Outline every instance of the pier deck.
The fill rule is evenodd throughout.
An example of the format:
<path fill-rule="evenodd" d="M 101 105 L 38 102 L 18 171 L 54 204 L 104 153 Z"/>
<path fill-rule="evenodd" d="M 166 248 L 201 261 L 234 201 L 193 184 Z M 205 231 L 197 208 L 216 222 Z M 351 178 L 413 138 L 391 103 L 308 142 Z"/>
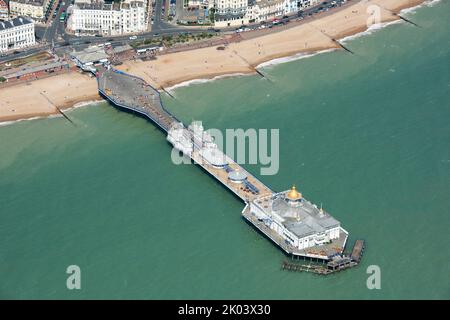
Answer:
<path fill-rule="evenodd" d="M 97 72 L 98 86 L 101 94 L 114 104 L 120 107 L 137 112 L 146 116 L 167 133 L 174 123 L 181 123 L 178 119 L 165 109 L 162 103 L 159 92 L 148 84 L 143 80 L 139 78 L 111 68 L 109 69 L 99 67 Z M 253 192 L 241 184 L 232 183 L 228 178 L 228 173 L 223 169 L 214 167 L 203 160 L 197 150 L 192 153 L 191 158 L 193 161 L 202 167 L 215 178 L 224 185 L 245 202 L 252 201 L 254 198 L 274 193 L 270 189 L 255 177 L 249 173 L 232 159 L 225 155 L 229 168 L 247 173 L 247 181 L 258 189 L 258 193 Z"/>
<path fill-rule="evenodd" d="M 135 111 L 148 117 L 162 129 L 167 132 L 174 122 L 178 122 L 178 120 L 164 108 L 158 91 L 141 79 L 113 69 L 107 69 L 103 68 L 98 70 L 98 85 L 100 93 L 116 105 L 129 110 Z"/>
<path fill-rule="evenodd" d="M 361 254 L 364 247 L 364 240 L 356 240 L 352 252 L 354 253 L 358 253 L 357 260 L 355 257 L 346 255 L 334 256 L 329 262 L 322 261 L 322 263 L 315 263 L 310 260 L 307 262 L 301 262 L 301 260 L 293 259 L 290 261 L 283 261 L 282 265 L 282 269 L 290 271 L 306 272 L 310 272 L 322 275 L 326 275 L 330 274 L 358 266 L 360 262 Z"/>
<path fill-rule="evenodd" d="M 245 188 L 244 185 L 231 182 L 228 178 L 228 173 L 223 169 L 217 168 L 210 165 L 199 155 L 198 151 L 194 151 L 192 155 L 192 159 L 214 177 L 234 193 L 246 203 L 252 201 L 257 197 L 271 195 L 273 192 L 265 185 L 239 165 L 231 159 L 225 155 L 228 165 L 231 169 L 238 170 L 248 175 L 246 180 L 256 187 L 259 191 L 257 194 Z"/>

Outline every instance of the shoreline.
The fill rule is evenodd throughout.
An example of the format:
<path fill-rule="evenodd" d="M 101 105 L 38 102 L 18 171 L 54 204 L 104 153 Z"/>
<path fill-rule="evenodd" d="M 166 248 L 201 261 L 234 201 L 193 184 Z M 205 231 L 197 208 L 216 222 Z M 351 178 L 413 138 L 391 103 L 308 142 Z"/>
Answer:
<path fill-rule="evenodd" d="M 172 91 L 177 88 L 226 78 L 256 74 L 255 69 L 267 67 L 341 49 L 328 35 L 342 43 L 377 31 L 393 23 L 401 22 L 400 18 L 391 12 L 399 13 L 404 10 L 412 11 L 424 5 L 433 5 L 441 0 L 372 0 L 367 3 L 360 1 L 350 4 L 344 9 L 317 17 L 281 31 L 270 33 L 236 43 L 231 43 L 225 51 L 219 51 L 212 47 L 184 51 L 162 55 L 152 61 L 127 61 L 117 68 L 142 78 L 156 88 Z M 63 110 L 68 110 L 103 101 L 98 93 L 96 80 L 78 72 L 72 72 L 64 76 L 60 75 L 0 89 L 2 96 L 0 103 L 0 126 L 24 120 L 47 118 L 59 114 L 53 103 Z M 379 4 L 383 12 L 380 23 L 367 27 L 365 22 L 368 15 L 362 12 L 368 5 Z M 40 95 L 48 95 L 52 102 L 47 101 Z"/>
<path fill-rule="evenodd" d="M 361 11 L 354 15 L 354 21 L 345 20 L 353 9 L 365 9 L 370 5 L 380 5 L 382 14 L 380 24 L 384 24 L 402 20 L 397 16 L 393 15 L 392 11 L 398 14 L 405 9 L 415 9 L 430 1 L 428 0 L 371 0 L 370 2 L 362 1 L 351 3 L 345 8 L 336 12 L 324 12 L 324 16 L 320 16 L 289 28 L 242 41 L 238 43 L 231 43 L 225 51 L 219 52 L 213 47 L 180 52 L 159 56 L 157 60 L 144 62 L 140 61 L 127 61 L 117 69 L 136 75 L 145 80 L 157 89 L 185 86 L 187 82 L 194 83 L 196 79 L 203 82 L 230 74 L 244 75 L 249 74 L 255 74 L 255 68 L 275 60 L 303 54 L 307 55 L 333 49 L 340 49 L 339 45 L 334 42 L 328 37 L 320 33 L 319 29 L 327 29 L 326 23 L 332 24 L 328 33 L 339 41 L 360 34 L 364 34 L 368 29 L 366 22 L 369 15 Z M 260 56 L 256 56 L 253 51 L 264 46 L 269 46 L 268 42 L 272 43 L 271 52 L 266 52 Z M 307 48 L 302 48 L 300 42 L 296 37 L 309 39 Z M 189 62 L 189 68 L 182 64 L 183 60 Z M 194 52 L 202 57 L 192 58 Z M 282 46 L 281 51 L 273 47 L 278 45 Z M 262 42 L 266 40 L 264 44 L 257 47 L 258 42 Z M 286 42 L 296 42 L 295 45 L 290 45 Z M 354 25 L 347 26 L 349 22 Z"/>
<path fill-rule="evenodd" d="M 56 109 L 48 112 L 40 112 L 32 113 L 34 112 L 27 113 L 25 117 L 21 115 L 15 115 L 0 117 L 0 127 L 9 124 L 11 124 L 23 121 L 43 119 L 63 116 L 59 113 Z M 65 111 L 69 111 L 80 108 L 107 101 L 103 99 L 94 99 L 99 97 L 97 96 L 92 96 L 92 99 L 85 100 L 84 98 L 78 101 L 74 100 L 69 101 L 61 106 L 59 110 Z"/>

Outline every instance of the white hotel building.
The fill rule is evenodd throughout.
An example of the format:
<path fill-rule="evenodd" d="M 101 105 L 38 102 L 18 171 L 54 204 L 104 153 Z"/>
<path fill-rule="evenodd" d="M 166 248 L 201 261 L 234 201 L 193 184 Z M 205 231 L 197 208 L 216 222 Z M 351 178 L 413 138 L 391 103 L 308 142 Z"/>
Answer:
<path fill-rule="evenodd" d="M 249 23 L 272 20 L 281 16 L 294 13 L 300 10 L 317 4 L 321 2 L 321 0 L 212 0 L 208 2 L 204 1 L 203 2 L 208 4 L 209 8 L 214 10 L 215 14 L 215 20 L 214 25 L 218 27 L 237 26 Z M 189 5 L 190 4 L 195 2 L 188 1 Z"/>
<path fill-rule="evenodd" d="M 0 52 L 6 52 L 10 50 L 14 50 L 23 48 L 35 45 L 35 30 L 33 21 L 24 17 L 19 17 L 8 21 L 0 21 Z"/>
<path fill-rule="evenodd" d="M 120 3 L 107 4 L 101 1 L 98 2 L 84 3 L 77 2 L 68 12 L 70 13 L 67 24 L 67 28 L 75 33 L 75 35 L 93 35 L 98 34 L 108 36 L 112 36 L 126 34 L 143 32 L 148 30 L 147 15 L 147 1 L 127 1 Z"/>
<path fill-rule="evenodd" d="M 242 25 L 248 23 L 248 18 L 246 15 L 249 4 L 249 0 L 213 0 L 213 6 L 215 15 L 215 27 L 222 27 L 238 25 Z"/>

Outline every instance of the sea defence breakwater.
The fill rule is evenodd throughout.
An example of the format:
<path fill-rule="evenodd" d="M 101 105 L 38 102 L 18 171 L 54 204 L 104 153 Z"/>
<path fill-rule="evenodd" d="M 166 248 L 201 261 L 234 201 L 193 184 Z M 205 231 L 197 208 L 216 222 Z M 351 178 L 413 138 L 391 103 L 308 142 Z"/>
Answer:
<path fill-rule="evenodd" d="M 358 265 L 361 254 L 348 256 L 344 251 L 348 237 L 348 233 L 335 218 L 316 205 L 305 199 L 295 186 L 288 190 L 276 193 L 220 150 L 215 143 L 213 137 L 206 132 L 200 122 L 194 122 L 187 127 L 165 108 L 158 91 L 141 78 L 107 67 L 97 67 L 96 75 L 100 94 L 117 107 L 138 113 L 150 119 L 167 135 L 167 139 L 177 151 L 201 167 L 245 203 L 242 215 L 245 219 L 286 253 L 293 260 L 297 261 L 295 265 L 290 265 L 294 262 L 284 262 L 283 269 L 302 271 L 309 271 L 321 274 L 327 274 Z M 323 266 L 307 267 L 298 263 L 299 259 L 320 261 Z M 357 245 L 363 247 L 364 243 Z"/>

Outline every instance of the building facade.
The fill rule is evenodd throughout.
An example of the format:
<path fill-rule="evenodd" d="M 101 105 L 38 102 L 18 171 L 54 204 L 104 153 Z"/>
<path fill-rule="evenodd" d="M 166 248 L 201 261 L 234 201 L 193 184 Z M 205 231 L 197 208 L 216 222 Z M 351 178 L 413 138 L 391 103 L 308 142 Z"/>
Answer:
<path fill-rule="evenodd" d="M 253 22 L 259 22 L 263 21 L 272 20 L 285 14 L 286 14 L 285 2 L 288 0 L 261 0 L 255 2 L 251 7 L 248 13 L 249 20 Z"/>
<path fill-rule="evenodd" d="M 24 17 L 18 17 L 9 21 L 0 21 L 0 52 L 7 52 L 7 51 L 19 49 L 35 45 L 35 33 L 34 24 L 32 20 Z"/>
<path fill-rule="evenodd" d="M 7 20 L 9 17 L 9 9 L 8 5 L 5 0 L 0 0 L 0 19 L 3 20 Z"/>
<path fill-rule="evenodd" d="M 218 27 L 237 26 L 247 24 L 248 22 L 247 10 L 249 5 L 249 0 L 214 0 L 212 8 L 214 11 L 214 25 Z"/>
<path fill-rule="evenodd" d="M 109 4 L 99 1 L 100 2 L 82 3 L 76 3 L 70 10 L 71 13 L 68 19 L 67 28 L 75 33 L 75 35 L 93 35 L 97 34 L 109 36 L 143 32 L 148 30 L 147 15 L 147 1 L 130 1 L 126 2 Z"/>
<path fill-rule="evenodd" d="M 214 25 L 217 27 L 238 26 L 256 22 L 269 21 L 280 17 L 298 12 L 300 10 L 319 4 L 322 0 L 210 0 L 212 1 L 206 2 L 211 10 L 214 10 Z M 199 3 L 206 3 L 202 1 L 186 0 L 187 5 L 193 5 Z"/>
<path fill-rule="evenodd" d="M 31 18 L 37 21 L 43 21 L 45 18 L 45 14 L 48 8 L 50 0 L 10 0 L 9 5 L 10 14 L 14 16 L 23 16 Z"/>
<path fill-rule="evenodd" d="M 251 214 L 273 231 L 287 243 L 297 250 L 303 250 L 317 246 L 330 244 L 339 239 L 344 242 L 348 233 L 341 227 L 340 222 L 320 208 L 303 198 L 302 194 L 296 190 L 295 186 L 289 190 L 266 197 L 257 199 L 250 203 L 250 208 Z"/>

